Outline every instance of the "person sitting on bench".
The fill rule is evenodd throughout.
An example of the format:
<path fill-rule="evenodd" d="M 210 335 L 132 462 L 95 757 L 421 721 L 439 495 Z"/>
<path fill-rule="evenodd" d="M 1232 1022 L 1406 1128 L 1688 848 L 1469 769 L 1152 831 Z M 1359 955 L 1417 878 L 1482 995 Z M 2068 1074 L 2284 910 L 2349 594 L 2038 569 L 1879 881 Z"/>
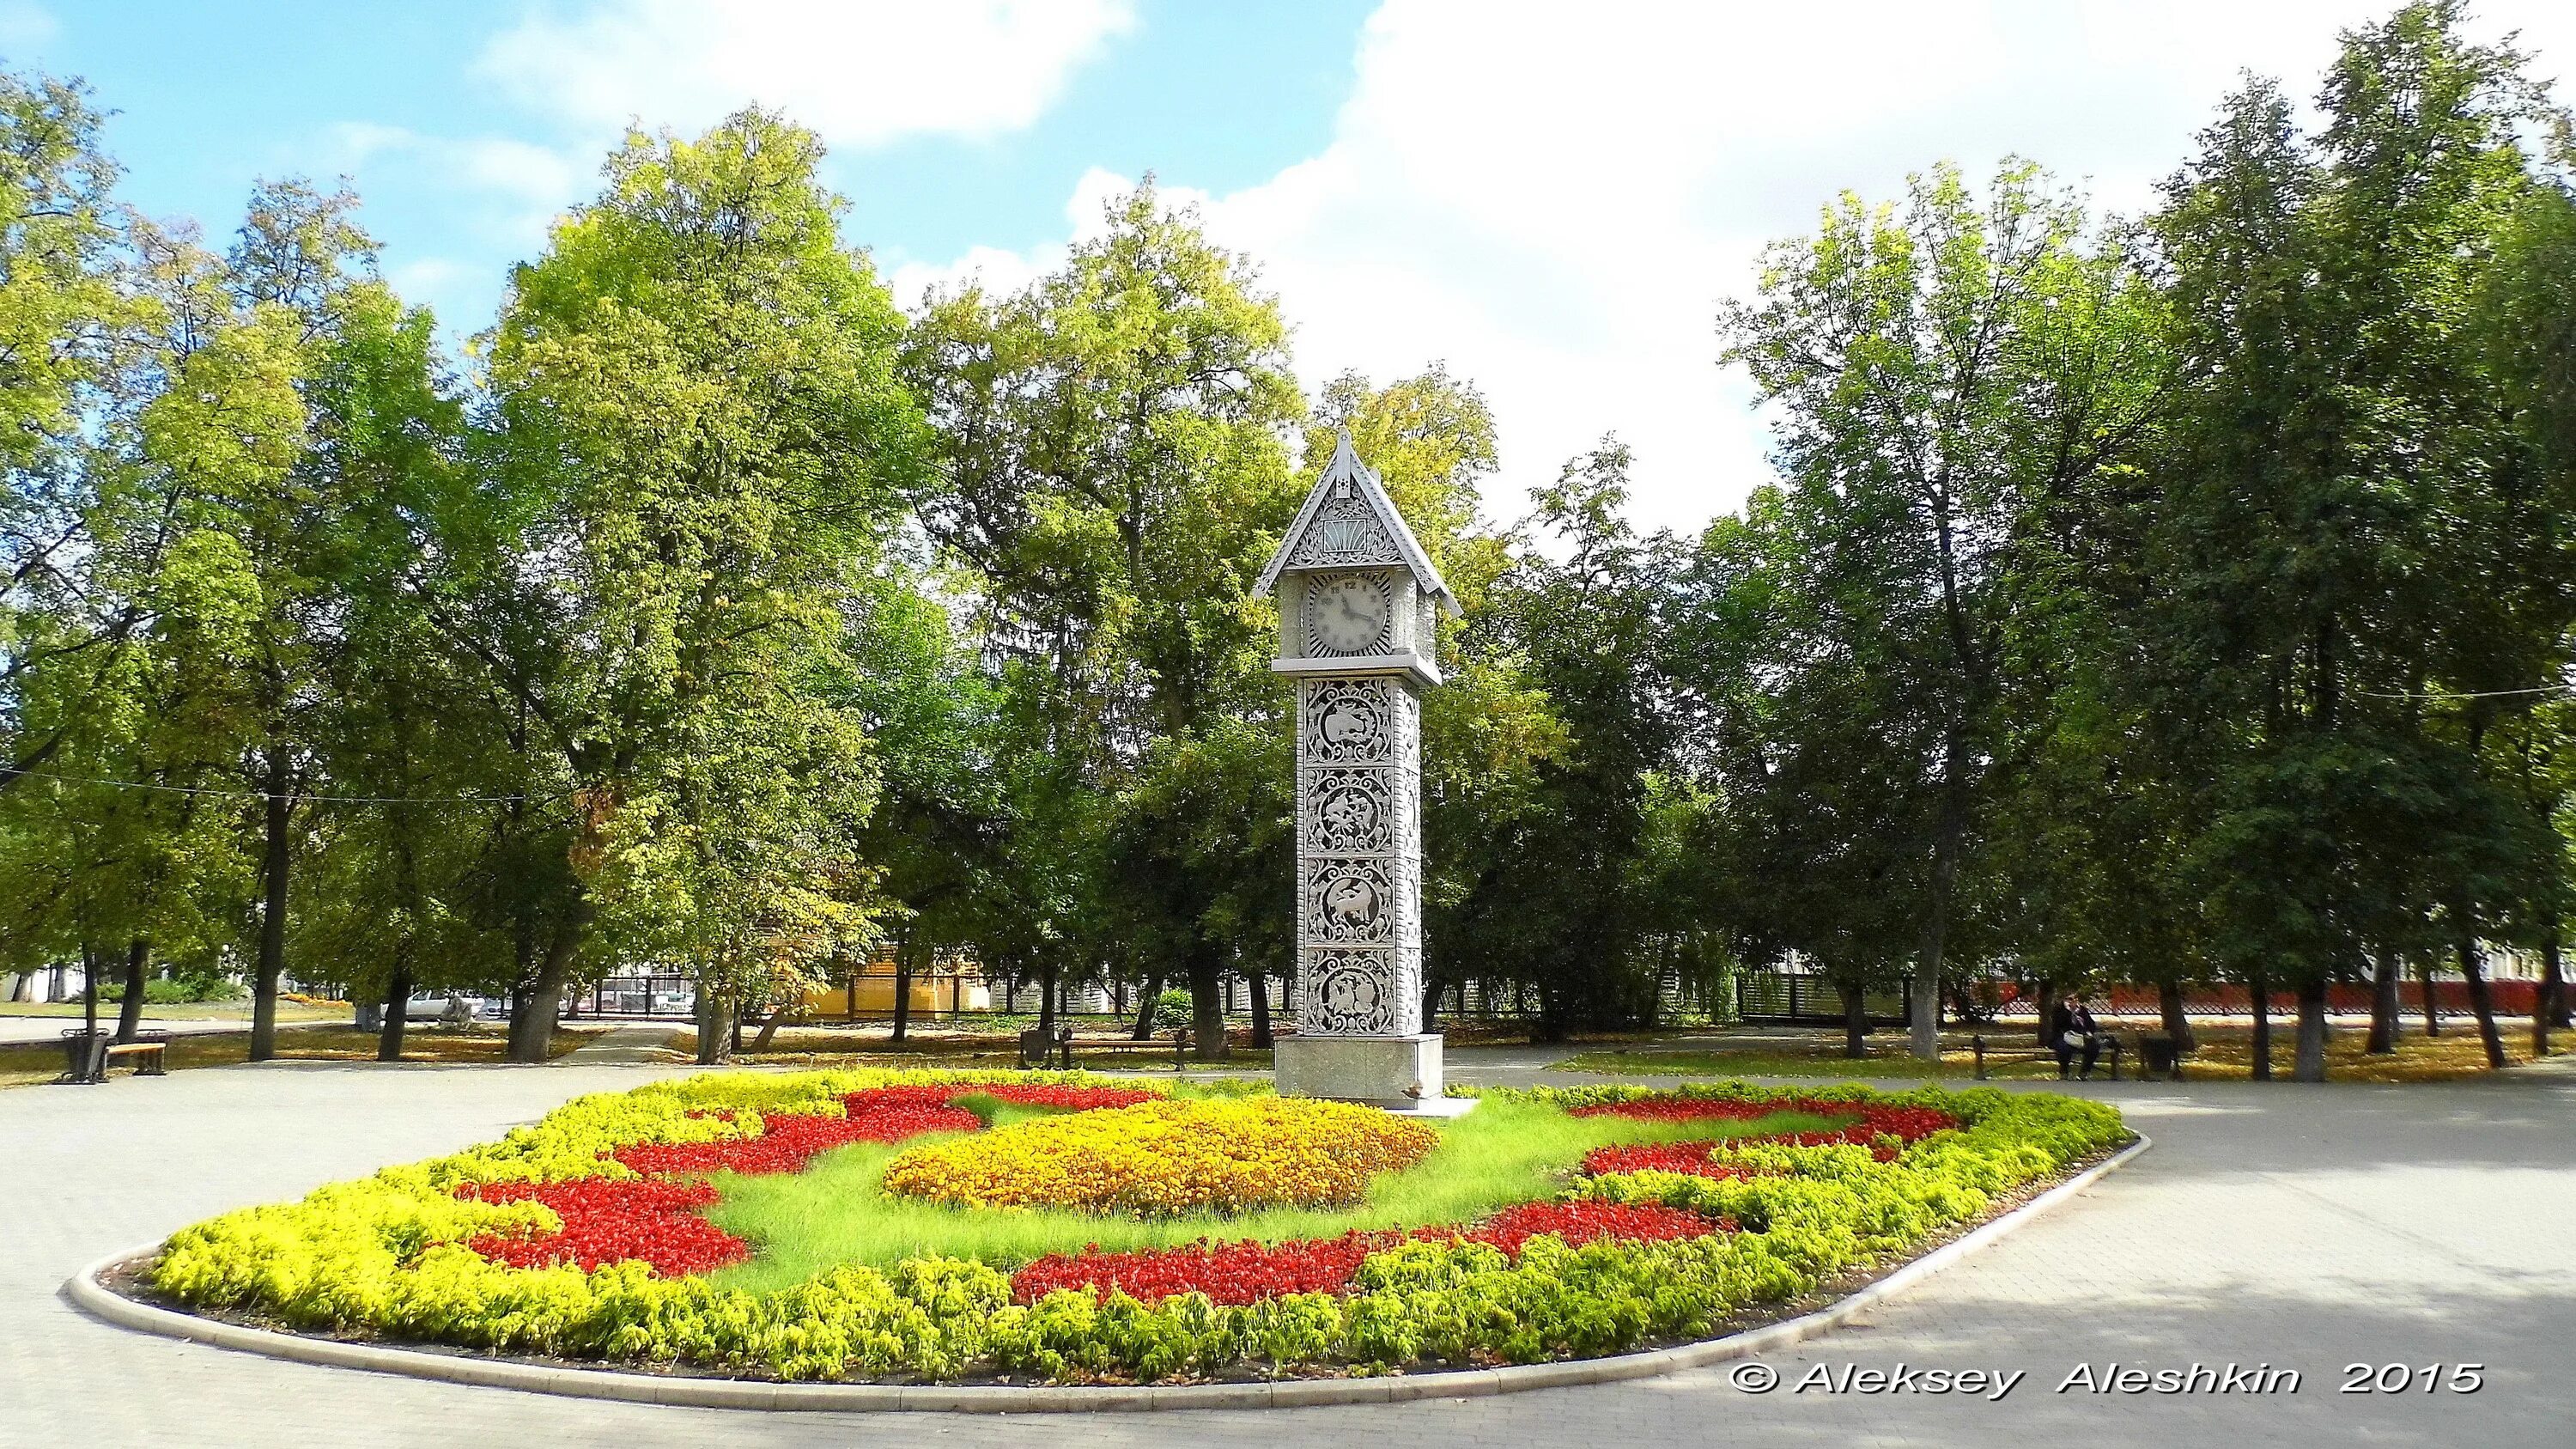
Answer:
<path fill-rule="evenodd" d="M 2095 1067 L 2104 1039 L 2088 1006 L 2081 1000 L 2070 996 L 2059 1000 L 2053 1011 L 2050 1023 L 2053 1049 L 2060 1069 L 2060 1080 L 2067 1078 L 2076 1053 L 2081 1052 L 2080 1079 L 2088 1080 Z"/>

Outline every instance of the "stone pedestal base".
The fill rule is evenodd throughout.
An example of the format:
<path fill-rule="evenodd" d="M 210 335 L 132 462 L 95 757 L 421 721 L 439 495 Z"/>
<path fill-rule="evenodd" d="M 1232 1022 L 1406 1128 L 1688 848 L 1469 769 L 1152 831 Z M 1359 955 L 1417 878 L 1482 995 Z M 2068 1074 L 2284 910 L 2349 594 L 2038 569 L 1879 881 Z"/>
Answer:
<path fill-rule="evenodd" d="M 1389 1037 L 1300 1036 L 1279 1037 L 1275 1049 L 1275 1084 L 1279 1094 L 1363 1102 L 1395 1110 L 1419 1109 L 1423 1104 L 1440 1102 L 1445 1087 L 1442 1068 L 1442 1036 L 1435 1034 Z"/>

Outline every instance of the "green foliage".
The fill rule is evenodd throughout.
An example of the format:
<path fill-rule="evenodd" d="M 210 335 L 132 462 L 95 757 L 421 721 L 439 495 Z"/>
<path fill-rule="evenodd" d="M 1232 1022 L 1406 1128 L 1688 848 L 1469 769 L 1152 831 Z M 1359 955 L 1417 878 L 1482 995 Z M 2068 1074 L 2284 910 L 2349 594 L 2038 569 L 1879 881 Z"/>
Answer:
<path fill-rule="evenodd" d="M 156 1005 L 228 1001 L 238 999 L 244 994 L 239 984 L 226 980 L 164 979 L 156 977 L 147 979 L 143 996 L 145 1003 Z M 98 998 L 103 1002 L 123 1002 L 126 994 L 124 982 L 101 982 Z"/>
<path fill-rule="evenodd" d="M 610 160 L 602 196 L 556 227 L 546 257 L 517 271 L 504 314 L 486 345 L 505 479 L 521 522 L 481 562 L 499 584 L 489 608 L 466 624 L 490 682 L 530 716 L 566 844 L 570 895 L 543 963 L 521 994 L 539 1018 L 514 1023 L 514 1054 L 540 1056 L 557 993 L 589 949 L 594 969 L 611 955 L 684 961 L 701 982 L 702 1041 L 721 1043 L 730 1010 L 800 989 L 854 944 L 869 940 L 876 901 L 851 839 L 872 804 L 876 777 L 862 717 L 809 684 L 843 667 L 844 619 L 921 457 L 918 410 L 893 371 L 902 320 L 865 260 L 836 236 L 840 200 L 820 188 L 817 139 L 771 115 L 749 110 L 694 141 L 634 134 Z"/>
<path fill-rule="evenodd" d="M 1193 1010 L 1193 999 L 1186 989 L 1166 989 L 1156 998 L 1153 1010 L 1155 1024 L 1158 1029 L 1167 1029 L 1185 1025 L 1190 1021 Z"/>
<path fill-rule="evenodd" d="M 1477 493 L 1505 463 L 1488 399 L 1442 365 L 1300 390 L 1279 301 L 1148 183 L 1028 287 L 936 293 L 907 317 L 850 241 L 814 135 L 758 110 L 694 136 L 629 134 L 458 364 L 381 277 L 353 195 L 288 179 L 258 187 L 227 245 L 122 207 L 96 104 L 76 82 L 0 75 L 0 965 L 250 974 L 264 1054 L 284 974 L 372 1000 L 450 986 L 514 994 L 513 1055 L 539 1061 L 564 988 L 619 966 L 696 975 L 710 1058 L 739 1014 L 789 1002 L 893 940 L 911 967 L 958 947 L 1025 987 L 1188 984 L 1203 1053 L 1221 1053 L 1220 988 L 1291 974 L 1288 694 L 1265 665 L 1279 621 L 1250 585 L 1339 429 L 1347 428 L 1465 607 L 1438 627 L 1444 685 L 1423 701 L 1426 983 L 1533 1006 L 1538 1036 L 1653 1022 L 1678 988 L 1708 1000 L 1740 963 L 1811 962 L 1855 1002 L 1911 970 L 1918 1028 L 1944 985 L 2257 980 L 2298 989 L 2319 1032 L 2325 983 L 2449 959 L 2479 988 L 2491 946 L 2560 953 L 2574 817 L 2563 690 L 2576 611 L 2576 225 L 2565 116 L 2510 45 L 2478 45 L 2455 0 L 2419 0 L 2344 35 L 2309 124 L 2277 83 L 2249 81 L 2134 224 L 2104 220 L 2036 164 L 2012 160 L 1980 184 L 1931 164 L 1883 203 L 1845 195 L 1773 249 L 1719 329 L 1775 420 L 1777 480 L 1687 542 L 1625 526 L 1626 453 L 1612 440 L 1565 463 L 1518 526 L 1480 519 Z"/>

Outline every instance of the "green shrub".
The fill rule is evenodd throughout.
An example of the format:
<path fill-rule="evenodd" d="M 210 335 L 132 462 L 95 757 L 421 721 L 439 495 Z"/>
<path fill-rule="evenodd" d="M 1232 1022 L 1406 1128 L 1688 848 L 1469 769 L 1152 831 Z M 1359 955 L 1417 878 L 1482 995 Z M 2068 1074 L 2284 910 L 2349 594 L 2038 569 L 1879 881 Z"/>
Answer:
<path fill-rule="evenodd" d="M 151 1272 L 158 1290 L 196 1306 L 249 1310 L 313 1331 L 367 1330 L 472 1349 L 691 1367 L 796 1380 L 959 1377 L 996 1372 L 1061 1381 L 1190 1379 L 1250 1369 L 1273 1375 L 1327 1368 L 1365 1374 L 1428 1364 L 1525 1363 L 1617 1353 L 1650 1343 L 1698 1337 L 1742 1310 L 1792 1299 L 1840 1272 L 1907 1252 L 1933 1233 L 2127 1138 L 2116 1112 L 2090 1101 L 1988 1089 L 1880 1094 L 1857 1088 L 1777 1093 L 1729 1082 L 1685 1089 L 1691 1095 L 1760 1101 L 1788 1096 L 1902 1101 L 1951 1113 L 1962 1125 L 1915 1142 L 1884 1164 L 1867 1147 L 1731 1143 L 1719 1157 L 1759 1172 L 1736 1180 L 1647 1172 L 1584 1180 L 1575 1190 L 1612 1201 L 1651 1202 L 1734 1219 L 1743 1231 L 1682 1241 L 1566 1244 L 1535 1237 L 1514 1257 L 1467 1241 L 1412 1241 L 1368 1257 L 1345 1298 L 1311 1292 L 1229 1307 L 1191 1292 L 1152 1303 L 1059 1290 L 1030 1305 L 1013 1304 L 1005 1265 L 927 1256 L 887 1270 L 842 1265 L 776 1293 L 754 1294 L 695 1277 L 666 1279 L 631 1261 L 595 1270 L 504 1268 L 461 1246 L 477 1232 L 561 1226 L 544 1206 L 457 1200 L 461 1182 L 628 1175 L 601 1153 L 638 1141 L 708 1140 L 757 1129 L 696 1111 L 837 1112 L 842 1094 L 881 1084 L 1010 1080 L 1106 1084 L 1098 1075 L 858 1071 L 711 1074 L 577 1099 L 493 1144 L 320 1189 L 298 1203 L 233 1212 L 174 1234 Z M 1596 1086 L 1489 1094 L 1570 1107 L 1650 1095 L 1639 1088 Z"/>
<path fill-rule="evenodd" d="M 1188 989 L 1166 989 L 1156 997 L 1153 1008 L 1153 1030 L 1167 1032 L 1191 1026 L 1195 1018 L 1195 997 Z"/>
<path fill-rule="evenodd" d="M 221 977 L 165 979 L 155 977 L 146 979 L 144 1000 L 147 1005 L 166 1004 L 187 1004 L 236 1000 L 247 994 L 238 983 Z M 99 994 L 101 1002 L 122 1004 L 125 994 L 124 981 L 101 980 Z"/>

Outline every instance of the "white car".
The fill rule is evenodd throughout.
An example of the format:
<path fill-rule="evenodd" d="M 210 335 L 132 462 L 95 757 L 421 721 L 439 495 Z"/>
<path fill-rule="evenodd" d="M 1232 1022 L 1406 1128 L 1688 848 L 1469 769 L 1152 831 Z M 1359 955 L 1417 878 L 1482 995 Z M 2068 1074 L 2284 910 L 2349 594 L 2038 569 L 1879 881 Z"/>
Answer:
<path fill-rule="evenodd" d="M 468 1018 L 485 1016 L 488 1003 L 479 994 L 456 992 L 416 994 L 406 1001 L 405 1017 L 409 1021 L 437 1021 L 445 1019 L 451 1011 L 451 1003 L 459 1003 Z"/>

